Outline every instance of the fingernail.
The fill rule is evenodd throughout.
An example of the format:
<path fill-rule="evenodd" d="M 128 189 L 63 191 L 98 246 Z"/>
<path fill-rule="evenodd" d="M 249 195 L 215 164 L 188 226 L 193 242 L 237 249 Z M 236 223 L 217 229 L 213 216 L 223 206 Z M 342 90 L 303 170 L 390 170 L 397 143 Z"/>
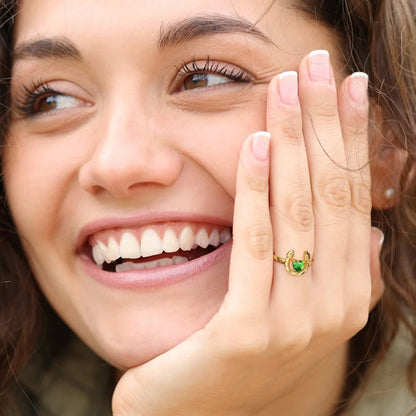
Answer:
<path fill-rule="evenodd" d="M 256 159 L 263 162 L 267 160 L 269 156 L 270 140 L 271 136 L 270 133 L 263 131 L 259 131 L 254 134 L 251 144 L 251 149 L 253 154 Z"/>
<path fill-rule="evenodd" d="M 330 82 L 331 76 L 329 54 L 329 52 L 325 50 L 315 50 L 310 53 L 308 57 L 308 64 L 309 74 L 311 81 L 316 82 Z"/>
<path fill-rule="evenodd" d="M 361 72 L 357 72 L 352 74 L 349 78 L 348 83 L 348 90 L 349 94 L 353 101 L 354 101 L 358 104 L 362 104 L 366 102 L 367 98 L 368 80 L 368 74 Z"/>
<path fill-rule="evenodd" d="M 297 72 L 293 71 L 288 71 L 280 74 L 278 78 L 279 80 L 279 92 L 281 101 L 285 104 L 294 105 L 298 103 L 298 79 Z"/>
<path fill-rule="evenodd" d="M 378 234 L 379 238 L 379 246 L 381 247 L 383 245 L 384 241 L 384 234 L 382 230 L 378 228 L 373 226 L 372 229 L 372 230 Z"/>

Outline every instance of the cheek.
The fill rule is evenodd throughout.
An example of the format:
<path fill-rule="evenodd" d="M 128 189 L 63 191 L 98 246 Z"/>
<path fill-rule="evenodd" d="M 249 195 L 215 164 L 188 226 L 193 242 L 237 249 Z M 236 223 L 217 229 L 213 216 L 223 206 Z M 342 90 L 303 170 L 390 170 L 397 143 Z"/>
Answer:
<path fill-rule="evenodd" d="M 4 176 L 7 197 L 12 214 L 19 231 L 24 238 L 31 239 L 31 233 L 40 233 L 39 237 L 50 235 L 56 222 L 60 221 L 65 214 L 65 202 L 72 188 L 77 186 L 79 168 L 91 150 L 88 140 L 80 140 L 79 133 L 64 135 L 58 137 L 43 137 L 39 135 L 28 135 L 26 131 L 20 131 L 17 125 L 10 133 L 10 138 L 4 157 Z M 249 134 L 266 129 L 266 117 L 265 88 L 258 88 L 246 102 L 230 105 L 229 109 L 221 111 L 194 111 L 179 110 L 163 112 L 163 117 L 154 117 L 154 132 L 169 146 L 173 147 L 192 163 L 196 164 L 208 173 L 229 195 L 234 196 L 238 159 L 242 142 Z"/>
<path fill-rule="evenodd" d="M 236 174 L 241 145 L 250 134 L 260 130 L 266 130 L 266 106 L 265 93 L 259 94 L 248 102 L 233 107 L 227 111 L 217 112 L 186 112 L 180 117 L 172 117 L 168 119 L 169 132 L 175 131 L 179 132 L 173 139 L 176 147 L 180 148 L 181 152 L 209 173 L 212 178 L 226 190 L 228 194 L 234 196 L 235 192 Z"/>
<path fill-rule="evenodd" d="M 72 176 L 70 162 L 72 158 L 71 149 L 63 143 L 53 142 L 46 139 L 34 139 L 25 137 L 24 140 L 11 140 L 4 158 L 5 162 L 5 171 L 4 178 L 7 198 L 13 218 L 20 234 L 26 239 L 41 238 L 50 234 L 58 215 L 59 205 L 66 193 Z"/>

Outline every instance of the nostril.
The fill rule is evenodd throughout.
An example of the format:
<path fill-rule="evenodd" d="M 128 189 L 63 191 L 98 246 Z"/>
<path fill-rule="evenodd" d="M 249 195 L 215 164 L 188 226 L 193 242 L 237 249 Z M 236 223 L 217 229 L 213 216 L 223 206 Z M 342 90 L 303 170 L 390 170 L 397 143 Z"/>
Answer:
<path fill-rule="evenodd" d="M 118 198 L 124 198 L 149 185 L 169 186 L 175 183 L 182 171 L 183 163 L 181 155 L 157 140 L 139 136 L 123 138 L 122 136 L 113 134 L 105 137 L 102 142 L 98 143 L 93 153 L 80 168 L 78 178 L 79 184 L 88 192 L 95 194 L 105 191 Z"/>

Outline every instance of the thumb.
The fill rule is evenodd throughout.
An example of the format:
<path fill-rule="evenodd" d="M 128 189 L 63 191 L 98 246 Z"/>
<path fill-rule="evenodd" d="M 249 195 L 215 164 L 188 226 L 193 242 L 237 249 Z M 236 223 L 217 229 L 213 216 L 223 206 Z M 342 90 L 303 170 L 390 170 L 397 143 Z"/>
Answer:
<path fill-rule="evenodd" d="M 372 226 L 371 233 L 370 265 L 371 280 L 372 286 L 370 306 L 370 310 L 375 306 L 380 299 L 383 294 L 385 287 L 384 283 L 381 276 L 380 261 L 380 254 L 381 250 L 384 240 L 384 233 L 378 228 Z"/>

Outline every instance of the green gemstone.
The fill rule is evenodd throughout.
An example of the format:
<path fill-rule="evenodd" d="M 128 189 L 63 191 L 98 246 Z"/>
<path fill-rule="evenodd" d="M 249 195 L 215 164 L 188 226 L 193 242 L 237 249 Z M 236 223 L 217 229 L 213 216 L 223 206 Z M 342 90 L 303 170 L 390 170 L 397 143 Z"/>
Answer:
<path fill-rule="evenodd" d="M 304 269 L 305 265 L 305 263 L 306 262 L 297 260 L 293 262 L 293 270 L 296 272 L 300 272 Z"/>

